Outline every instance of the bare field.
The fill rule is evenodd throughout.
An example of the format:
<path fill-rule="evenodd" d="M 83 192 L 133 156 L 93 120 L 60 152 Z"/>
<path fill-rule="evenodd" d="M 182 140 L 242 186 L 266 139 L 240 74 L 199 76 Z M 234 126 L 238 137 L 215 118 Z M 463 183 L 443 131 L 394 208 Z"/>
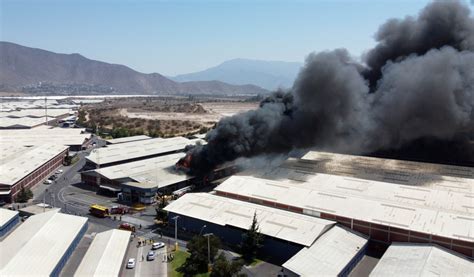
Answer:
<path fill-rule="evenodd" d="M 149 99 L 139 99 L 129 98 L 127 99 L 115 99 L 107 100 L 102 103 L 87 105 L 81 109 L 82 120 L 83 125 L 94 129 L 100 125 L 102 133 L 110 134 L 113 137 L 120 137 L 141 134 L 146 134 L 153 137 L 166 137 L 207 132 L 218 121 L 222 118 L 257 108 L 260 102 L 255 101 L 233 100 L 235 99 L 210 101 L 206 99 L 151 98 Z"/>
<path fill-rule="evenodd" d="M 218 121 L 222 118 L 257 108 L 259 103 L 253 102 L 207 102 L 205 103 L 199 103 L 205 111 L 204 113 L 195 113 L 173 112 L 157 112 L 149 110 L 133 111 L 129 109 L 120 109 L 120 115 L 132 118 L 138 118 L 154 120 L 177 120 L 198 122 L 210 124 Z"/>

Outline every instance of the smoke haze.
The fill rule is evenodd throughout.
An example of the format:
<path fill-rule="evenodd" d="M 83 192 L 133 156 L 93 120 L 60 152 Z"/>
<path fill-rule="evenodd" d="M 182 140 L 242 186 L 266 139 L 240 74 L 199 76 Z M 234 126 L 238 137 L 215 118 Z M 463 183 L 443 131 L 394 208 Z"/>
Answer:
<path fill-rule="evenodd" d="M 349 153 L 365 153 L 403 147 L 420 139 L 449 140 L 457 139 L 462 132 L 471 132 L 474 128 L 474 20 L 470 15 L 469 8 L 457 1 L 449 2 L 433 2 L 423 9 L 417 17 L 407 17 L 401 20 L 393 19 L 382 25 L 375 36 L 377 45 L 366 53 L 363 64 L 357 63 L 345 49 L 310 54 L 293 87 L 288 91 L 278 91 L 263 101 L 259 109 L 222 119 L 207 136 L 208 144 L 191 149 L 191 171 L 195 174 L 204 173 L 225 162 L 265 154 L 286 153 L 295 149 L 314 147 L 325 150 Z"/>

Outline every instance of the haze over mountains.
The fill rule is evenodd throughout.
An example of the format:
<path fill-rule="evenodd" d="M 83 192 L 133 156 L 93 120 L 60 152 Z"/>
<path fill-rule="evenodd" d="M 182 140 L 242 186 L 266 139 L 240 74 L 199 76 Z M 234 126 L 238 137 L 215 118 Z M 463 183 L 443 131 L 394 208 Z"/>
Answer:
<path fill-rule="evenodd" d="M 290 88 L 303 64 L 296 62 L 270 61 L 242 59 L 233 59 L 211 68 L 202 71 L 186 74 L 179 75 L 170 78 L 178 82 L 188 81 L 203 81 L 216 80 L 236 85 L 240 85 L 251 84 L 259 86 L 268 90 L 274 90 L 280 87 L 285 88 Z"/>
<path fill-rule="evenodd" d="M 146 74 L 138 72 L 124 65 L 112 64 L 89 59 L 77 54 L 61 54 L 39 49 L 27 47 L 8 42 L 0 42 L 0 91 L 22 91 L 44 93 L 101 93 L 105 92 L 109 93 L 146 94 L 213 94 L 218 95 L 259 94 L 269 92 L 255 85 L 233 85 L 218 81 L 205 81 L 175 82 L 158 73 Z"/>

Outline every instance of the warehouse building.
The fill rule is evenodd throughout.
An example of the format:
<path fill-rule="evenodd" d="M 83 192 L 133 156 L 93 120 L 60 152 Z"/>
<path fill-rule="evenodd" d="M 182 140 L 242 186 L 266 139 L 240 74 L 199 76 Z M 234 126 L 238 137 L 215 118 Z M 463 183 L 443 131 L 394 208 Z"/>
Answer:
<path fill-rule="evenodd" d="M 74 276 L 80 277 L 101 276 L 119 276 L 124 263 L 125 257 L 130 241 L 131 232 L 129 231 L 115 229 L 99 233 L 95 236 L 93 240 L 75 273 Z"/>
<path fill-rule="evenodd" d="M 34 129 L 22 130 L 0 130 L 0 145 L 36 146 L 44 144 L 54 144 L 68 146 L 71 151 L 78 151 L 87 147 L 91 142 L 91 133 L 86 133 L 84 129 L 74 128 L 69 129 L 59 128 L 47 128 L 39 127 Z"/>
<path fill-rule="evenodd" d="M 369 276 L 472 276 L 474 273 L 474 262 L 461 256 L 456 253 L 442 247 L 436 245 L 424 244 L 394 243 L 388 249 Z"/>
<path fill-rule="evenodd" d="M 151 137 L 144 135 L 139 135 L 135 136 L 132 136 L 119 138 L 111 139 L 107 139 L 106 142 L 107 145 L 114 144 L 125 143 L 129 142 L 146 140 L 151 139 Z"/>
<path fill-rule="evenodd" d="M 206 193 L 188 193 L 168 205 L 165 209 L 169 213 L 170 223 L 174 224 L 173 216 L 178 216 L 178 227 L 196 233 L 212 233 L 230 245 L 238 245 L 241 241 L 243 233 L 251 226 L 254 214 L 256 213 L 261 233 L 264 237 L 262 253 L 270 256 L 281 263 L 287 260 L 298 252 L 304 247 L 309 247 L 322 235 L 333 226 L 335 222 L 263 206 Z"/>
<path fill-rule="evenodd" d="M 15 198 L 22 188 L 26 189 L 31 188 L 46 178 L 62 165 L 66 156 L 68 155 L 68 147 L 62 145 L 50 144 L 45 144 L 33 147 L 26 147 L 15 145 L 8 145 L 0 144 L 0 167 L 2 172 L 0 175 L 0 201 L 10 202 Z"/>
<path fill-rule="evenodd" d="M 8 233 L 19 221 L 19 212 L 6 209 L 0 208 L 0 237 L 2 237 Z"/>
<path fill-rule="evenodd" d="M 0 244 L 1 253 L 8 253 L 8 255 L 2 255 L 0 262 L 0 276 L 59 276 L 62 269 L 87 229 L 87 218 L 59 213 L 55 211 L 50 211 L 30 217 L 3 240 Z"/>
<path fill-rule="evenodd" d="M 86 159 L 86 164 L 85 169 L 94 169 L 99 167 L 101 168 L 114 165 L 122 164 L 145 159 L 171 154 L 183 151 L 186 146 L 194 142 L 183 137 L 174 137 L 172 138 L 158 138 L 135 141 L 125 143 L 113 144 L 103 148 L 95 149 Z"/>
<path fill-rule="evenodd" d="M 470 179 L 465 179 L 465 183 L 445 182 L 439 179 L 437 184 L 432 184 L 422 187 L 409 186 L 327 174 L 313 173 L 285 168 L 280 168 L 273 171 L 272 180 L 246 176 L 233 176 L 215 188 L 216 194 L 269 206 L 329 220 L 335 220 L 342 225 L 366 235 L 372 240 L 384 243 L 399 242 L 416 242 L 435 243 L 470 257 L 474 257 L 474 239 L 472 231 L 472 223 L 474 219 L 472 215 L 472 184 Z M 471 186 L 471 192 L 464 191 Z M 449 186 L 455 187 L 450 190 Z"/>
<path fill-rule="evenodd" d="M 454 185 L 459 181 L 463 182 L 467 179 L 474 179 L 474 168 L 458 166 L 427 163 L 388 159 L 339 154 L 334 153 L 310 151 L 300 159 L 289 159 L 285 164 L 286 167 L 293 168 L 309 172 L 330 174 L 384 182 L 406 185 L 427 186 L 439 180 L 444 180 Z M 451 189 L 457 189 L 455 186 Z"/>
<path fill-rule="evenodd" d="M 7 112 L 0 112 L 0 118 L 40 118 L 48 117 L 59 118 L 66 117 L 74 113 L 74 112 L 69 109 L 24 109 L 20 110 L 15 110 Z"/>
<path fill-rule="evenodd" d="M 29 129 L 44 125 L 56 125 L 60 119 L 64 118 L 74 113 L 68 109 L 52 109 L 48 110 L 44 109 L 24 109 L 22 110 L 13 110 L 8 112 L 4 111 L 0 112 L 0 129 Z"/>
<path fill-rule="evenodd" d="M 284 275 L 289 277 L 296 276 L 348 276 L 351 271 L 355 267 L 365 254 L 368 242 L 367 238 L 350 230 L 343 227 L 335 226 L 325 233 L 319 238 L 309 247 L 305 247 L 290 259 L 283 264 L 283 271 Z"/>
<path fill-rule="evenodd" d="M 187 175 L 180 171 L 175 170 L 174 166 L 177 161 L 185 155 L 184 153 L 176 153 L 112 166 L 81 172 L 81 180 L 85 183 L 89 185 L 95 186 L 99 189 L 108 190 L 114 192 L 121 192 L 119 199 L 127 202 L 149 204 L 154 203 L 156 192 L 170 192 L 189 185 L 193 177 Z"/>
<path fill-rule="evenodd" d="M 35 128 L 39 126 L 46 125 L 54 125 L 57 123 L 57 119 L 52 117 L 48 118 L 49 119 L 43 118 L 18 118 L 0 117 L 0 129 L 30 129 Z"/>

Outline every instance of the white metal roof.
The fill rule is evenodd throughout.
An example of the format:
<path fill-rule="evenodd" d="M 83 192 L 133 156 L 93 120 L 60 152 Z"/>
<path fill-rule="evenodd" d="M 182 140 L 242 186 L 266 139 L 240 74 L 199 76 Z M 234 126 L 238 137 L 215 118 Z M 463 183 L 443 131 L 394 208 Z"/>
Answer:
<path fill-rule="evenodd" d="M 176 153 L 173 154 L 126 163 L 102 168 L 94 170 L 96 172 L 110 180 L 129 179 L 128 185 L 144 188 L 159 187 L 159 188 L 164 187 L 193 178 L 180 171 L 176 171 L 174 168 L 175 163 L 181 158 L 185 156 L 185 153 Z"/>
<path fill-rule="evenodd" d="M 87 221 L 87 218 L 59 213 L 56 211 L 50 211 L 30 217 L 0 243 L 0 276 L 49 276 L 52 272 Z"/>
<path fill-rule="evenodd" d="M 313 245 L 304 248 L 282 265 L 283 267 L 301 276 L 337 276 L 349 263 L 365 245 L 369 241 L 364 236 L 354 233 L 347 229 L 338 226 L 334 226 L 315 241 Z"/>
<path fill-rule="evenodd" d="M 72 111 L 69 109 L 24 109 L 22 110 L 16 110 L 8 112 L 0 112 L 0 118 L 6 117 L 15 118 L 26 118 L 24 117 L 41 118 L 46 117 L 46 113 L 48 117 L 56 117 L 66 115 L 67 115 Z"/>
<path fill-rule="evenodd" d="M 97 234 L 88 249 L 74 275 L 75 276 L 118 276 L 120 272 L 130 239 L 131 232 L 129 231 L 114 229 Z"/>
<path fill-rule="evenodd" d="M 14 211 L 7 209 L 0 208 L 0 228 L 1 228 L 19 213 L 18 211 Z"/>
<path fill-rule="evenodd" d="M 22 118 L 18 118 L 0 117 L 0 127 L 3 128 L 31 128 L 38 125 L 45 124 L 46 122 L 46 118 L 32 118 L 28 117 Z M 52 118 L 48 118 L 48 121 L 54 120 L 54 118 L 50 117 Z"/>
<path fill-rule="evenodd" d="M 92 134 L 85 133 L 84 129 L 76 128 L 32 128 L 34 129 L 20 130 L 0 130 L 0 144 L 13 145 L 30 146 L 53 143 L 53 144 L 68 145 L 82 145 L 86 139 L 90 138 Z"/>
<path fill-rule="evenodd" d="M 97 164 L 104 164 L 116 162 L 131 159 L 153 155 L 163 154 L 169 152 L 180 151 L 184 149 L 186 145 L 191 144 L 190 140 L 183 137 L 165 138 L 159 138 L 116 144 L 110 145 L 106 147 L 93 150 L 91 154 L 86 159 Z"/>
<path fill-rule="evenodd" d="M 22 151 L 20 155 L 16 155 L 10 159 L 2 159 L 0 166 L 0 184 L 13 185 L 20 180 L 65 150 L 67 150 L 67 146 L 52 144 L 46 144 L 29 148 L 26 151 Z"/>
<path fill-rule="evenodd" d="M 414 187 L 325 174 L 310 174 L 295 171 L 288 175 L 280 175 L 276 171 L 273 180 L 244 176 L 233 176 L 214 189 L 218 191 L 225 192 L 302 208 L 304 213 L 317 215 L 319 211 L 374 223 L 397 227 L 450 238 L 468 241 L 474 241 L 474 229 L 472 223 L 474 219 L 472 212 L 473 204 L 472 199 L 473 193 L 465 193 Z"/>
<path fill-rule="evenodd" d="M 360 178 L 399 184 L 423 186 L 432 185 L 451 190 L 456 189 L 465 189 L 463 183 L 469 179 L 474 179 L 474 168 L 458 166 L 427 163 L 388 159 L 359 156 L 322 152 L 310 151 L 300 159 L 290 159 L 286 164 L 291 167 L 301 170 Z M 439 183 L 445 181 L 451 185 L 445 186 Z M 472 183 L 466 187 L 472 188 Z"/>
<path fill-rule="evenodd" d="M 151 137 L 144 135 L 139 135 L 135 136 L 125 137 L 120 138 L 110 139 L 106 140 L 107 143 L 112 144 L 122 143 L 135 141 L 139 141 L 149 139 L 151 139 Z"/>
<path fill-rule="evenodd" d="M 331 221 L 308 216 L 251 203 L 218 196 L 207 193 L 187 193 L 167 206 L 165 210 L 175 213 L 220 225 L 227 225 L 237 227 L 245 230 L 249 228 L 252 222 L 254 213 L 256 212 L 261 233 L 267 236 L 273 237 L 307 246 L 311 245 L 314 241 L 335 223 Z"/>
<path fill-rule="evenodd" d="M 473 276 L 474 272 L 474 262 L 461 256 L 456 253 L 435 245 L 424 244 L 393 243 L 387 250 L 377 264 L 369 276 Z"/>
<path fill-rule="evenodd" d="M 84 99 L 80 98 L 82 99 L 76 99 L 72 100 L 72 103 L 77 104 L 94 104 L 104 102 L 104 99 Z"/>

